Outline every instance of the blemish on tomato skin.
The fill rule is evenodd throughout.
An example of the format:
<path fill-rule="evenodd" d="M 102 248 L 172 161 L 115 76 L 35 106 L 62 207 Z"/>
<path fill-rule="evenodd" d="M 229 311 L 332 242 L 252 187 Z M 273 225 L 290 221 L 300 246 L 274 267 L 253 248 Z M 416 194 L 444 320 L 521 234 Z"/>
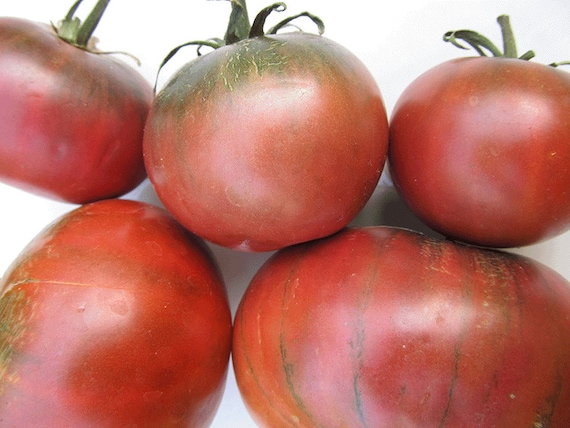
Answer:
<path fill-rule="evenodd" d="M 258 343 L 260 346 L 260 350 L 263 341 L 262 336 L 262 329 L 261 316 L 261 312 L 260 310 L 257 314 L 256 322 L 257 330 L 256 328 L 257 333 Z"/>
<path fill-rule="evenodd" d="M 113 313 L 117 315 L 124 316 L 128 314 L 129 312 L 129 307 L 126 300 L 125 299 L 121 299 L 117 298 L 119 299 L 115 299 L 108 301 L 108 306 L 109 308 Z"/>
<path fill-rule="evenodd" d="M 164 391 L 155 390 L 157 391 L 148 391 L 143 394 L 143 398 L 146 402 L 150 402 L 155 401 L 159 399 L 164 395 Z"/>
<path fill-rule="evenodd" d="M 145 242 L 145 246 L 155 255 L 159 257 L 163 255 L 163 250 L 161 246 L 155 241 L 150 240 L 152 241 L 147 241 Z"/>
<path fill-rule="evenodd" d="M 242 205 L 239 196 L 231 185 L 229 185 L 224 188 L 224 192 L 229 203 L 235 207 L 239 209 Z"/>
<path fill-rule="evenodd" d="M 24 309 L 26 305 L 26 293 L 22 290 L 18 290 L 5 293 L 0 300 L 0 381 L 0 394 L 4 391 L 7 385 L 15 383 L 19 378 L 18 374 L 10 371 L 11 362 L 14 354 L 14 346 L 23 336 L 25 332 L 24 317 Z"/>
<path fill-rule="evenodd" d="M 427 391 L 422 398 L 420 402 L 421 405 L 425 404 L 430 401 L 431 395 L 430 391 Z"/>

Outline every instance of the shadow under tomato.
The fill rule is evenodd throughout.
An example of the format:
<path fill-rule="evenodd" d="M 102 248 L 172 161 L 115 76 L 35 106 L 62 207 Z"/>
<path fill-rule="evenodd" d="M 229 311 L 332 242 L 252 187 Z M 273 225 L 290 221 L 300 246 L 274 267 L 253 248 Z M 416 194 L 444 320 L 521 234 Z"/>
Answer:
<path fill-rule="evenodd" d="M 427 226 L 407 207 L 398 194 L 395 188 L 391 186 L 386 186 L 381 184 L 375 190 L 373 194 L 364 208 L 355 219 L 351 222 L 350 226 L 365 226 L 382 225 L 410 229 L 422 233 L 427 236 L 441 238 L 442 236 Z"/>

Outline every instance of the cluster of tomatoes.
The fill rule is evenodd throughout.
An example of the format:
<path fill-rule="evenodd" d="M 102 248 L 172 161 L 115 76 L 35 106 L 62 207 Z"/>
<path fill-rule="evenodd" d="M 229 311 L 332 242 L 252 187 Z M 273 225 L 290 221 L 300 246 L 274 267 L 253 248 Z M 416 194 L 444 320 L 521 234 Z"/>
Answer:
<path fill-rule="evenodd" d="M 408 427 L 433 426 L 570 427 L 570 284 L 561 275 L 533 260 L 499 250 L 544 241 L 570 229 L 570 74 L 559 67 L 530 62 L 532 51 L 518 56 L 507 16 L 498 17 L 505 40 L 503 53 L 479 33 L 465 30 L 445 34 L 448 42 L 494 55 L 450 60 L 422 74 L 401 94 L 389 121 L 378 84 L 355 54 L 320 34 L 281 31 L 297 17 L 308 16 L 323 33 L 321 19 L 305 12 L 265 30 L 265 18 L 286 6 L 278 2 L 262 10 L 250 26 L 244 1 L 234 0 L 226 38 L 188 43 L 213 49 L 184 65 L 158 92 L 130 66 L 89 46 L 90 38 L 109 1 L 100 0 L 83 23 L 74 16 L 79 0 L 58 27 L 12 18 L 0 18 L 0 180 L 35 194 L 81 205 L 44 229 L 14 261 L 0 281 L 0 426 L 36 426 L 199 427 L 211 424 L 223 394 L 230 357 L 244 402 L 259 426 L 337 426 Z M 374 192 L 386 164 L 400 197 L 425 224 L 449 239 L 443 240 L 388 226 L 349 227 Z M 276 251 L 254 276 L 232 321 L 225 284 L 205 241 L 238 251 Z M 138 186 L 147 176 L 164 207 L 118 198 Z"/>

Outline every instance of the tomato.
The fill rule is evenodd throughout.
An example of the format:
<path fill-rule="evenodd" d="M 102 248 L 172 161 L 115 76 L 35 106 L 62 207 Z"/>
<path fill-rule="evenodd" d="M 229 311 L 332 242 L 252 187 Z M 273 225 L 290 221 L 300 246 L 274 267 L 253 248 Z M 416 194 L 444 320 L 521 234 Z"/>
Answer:
<path fill-rule="evenodd" d="M 247 407 L 260 426 L 345 427 L 570 427 L 570 283 L 549 268 L 523 256 L 471 247 L 433 238 L 404 229 L 377 227 L 346 229 L 330 237 L 284 249 L 273 255 L 254 277 L 239 306 L 234 323 L 233 359 L 237 382 Z"/>
<path fill-rule="evenodd" d="M 421 75 L 406 88 L 397 101 L 391 117 L 389 160 L 390 170 L 395 186 L 402 198 L 415 214 L 429 226 L 448 237 L 484 246 L 513 247 L 528 245 L 550 238 L 570 229 L 570 74 L 560 69 L 515 58 L 501 57 L 465 57 L 444 62 Z"/>
<path fill-rule="evenodd" d="M 0 146 L 0 180 L 11 185 L 52 199 L 79 204 L 121 195 L 135 188 L 146 176 L 142 154 L 142 137 L 144 125 L 153 95 L 151 85 L 132 67 L 108 54 L 92 52 L 67 42 L 59 37 L 51 26 L 19 18 L 1 17 L 0 22 L 0 133 L 2 139 Z"/>
<path fill-rule="evenodd" d="M 158 93 L 151 108 L 145 131 L 143 148 L 148 175 L 161 202 L 183 225 L 196 234 L 221 246 L 246 251 L 267 251 L 328 235 L 339 230 L 354 218 L 370 197 L 380 177 L 387 154 L 388 128 L 386 112 L 379 88 L 370 72 L 358 58 L 344 47 L 320 35 L 296 32 L 250 37 L 221 47 L 196 58 L 182 67 Z"/>
<path fill-rule="evenodd" d="M 7 271 L 1 283 L 0 314 L 0 418 L 2 427 L 204 427 L 209 425 L 219 404 L 224 387 L 229 360 L 231 333 L 231 317 L 225 288 L 215 263 L 201 241 L 190 235 L 162 209 L 142 202 L 113 199 L 85 205 L 65 215 L 41 232 L 24 250 Z"/>

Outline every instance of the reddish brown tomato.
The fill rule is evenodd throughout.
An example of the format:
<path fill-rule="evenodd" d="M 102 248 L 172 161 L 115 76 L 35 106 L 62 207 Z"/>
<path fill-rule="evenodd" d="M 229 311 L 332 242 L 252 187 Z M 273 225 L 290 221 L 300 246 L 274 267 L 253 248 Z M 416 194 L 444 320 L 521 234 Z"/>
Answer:
<path fill-rule="evenodd" d="M 75 203 L 83 203 L 124 194 L 138 185 L 146 176 L 142 154 L 142 132 L 152 97 L 152 87 L 134 68 L 105 54 L 95 54 L 73 46 L 60 39 L 48 25 L 21 19 L 2 17 L 0 21 L 0 136 L 0 180 L 16 187 L 54 199 Z"/>
<path fill-rule="evenodd" d="M 425 223 L 446 236 L 484 246 L 511 247 L 526 245 L 558 235 L 570 228 L 570 73 L 555 68 L 518 59 L 476 57 L 448 61 L 426 72 L 409 85 L 396 103 L 391 120 L 389 160 L 392 177 L 401 197 Z"/>
<path fill-rule="evenodd" d="M 363 207 L 377 184 L 386 158 L 388 135 L 386 112 L 378 86 L 365 66 L 349 51 L 328 39 L 318 35 L 290 33 L 247 39 L 218 49 L 195 59 L 182 68 L 157 95 L 147 122 L 144 140 L 144 155 L 149 177 L 163 203 L 183 225 L 198 235 L 222 246 L 249 251 L 267 251 L 331 234 L 344 227 Z"/>
<path fill-rule="evenodd" d="M 217 268 L 202 242 L 191 236 L 162 209 L 135 201 L 109 200 L 86 205 L 66 215 L 38 235 L 12 264 L 1 282 L 2 294 L 0 301 L 0 425 L 10 427 L 204 427 L 209 425 L 219 404 L 224 387 L 229 359 L 231 335 L 231 319 L 225 288 Z"/>
<path fill-rule="evenodd" d="M 430 238 L 411 231 L 382 227 L 343 230 L 331 237 L 282 250 L 271 257 L 254 278 L 239 307 L 234 324 L 233 358 L 237 382 L 247 407 L 261 427 L 394 427 L 403 428 L 442 427 L 570 427 L 570 283 L 555 272 L 532 260 L 494 250 L 483 250 Z"/>

